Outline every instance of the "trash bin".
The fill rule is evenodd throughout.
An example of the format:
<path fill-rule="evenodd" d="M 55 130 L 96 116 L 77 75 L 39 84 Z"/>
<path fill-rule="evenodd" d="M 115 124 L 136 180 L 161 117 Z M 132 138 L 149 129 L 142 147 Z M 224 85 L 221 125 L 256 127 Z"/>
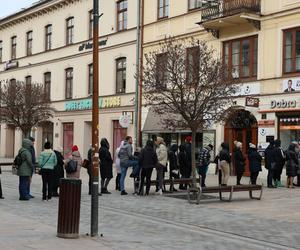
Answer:
<path fill-rule="evenodd" d="M 82 181 L 79 179 L 60 179 L 60 189 L 58 215 L 57 233 L 57 237 L 66 238 L 78 238 L 79 236 L 80 209 L 81 195 L 81 187 Z"/>

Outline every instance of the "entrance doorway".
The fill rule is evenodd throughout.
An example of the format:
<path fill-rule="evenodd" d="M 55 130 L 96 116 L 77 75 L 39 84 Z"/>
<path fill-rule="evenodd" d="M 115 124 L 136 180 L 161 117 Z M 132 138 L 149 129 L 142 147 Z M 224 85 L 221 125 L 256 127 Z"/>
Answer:
<path fill-rule="evenodd" d="M 42 147 L 46 141 L 49 141 L 53 146 L 53 128 L 54 126 L 52 122 L 47 121 L 47 122 L 42 123 L 41 128 L 42 126 Z"/>
<path fill-rule="evenodd" d="M 118 120 L 114 120 L 113 123 L 113 152 L 113 157 L 115 157 L 115 152 L 117 148 L 120 144 L 122 140 L 124 140 L 127 135 L 127 129 L 122 127 L 121 126 Z"/>
<path fill-rule="evenodd" d="M 246 160 L 245 173 L 243 175 L 250 176 L 249 164 L 247 155 L 249 148 L 249 143 L 254 143 L 257 147 L 258 133 L 258 128 L 257 121 L 253 114 L 248 111 L 244 110 L 235 110 L 230 116 L 225 125 L 225 132 L 224 138 L 225 142 L 229 143 L 231 156 L 233 155 L 234 145 L 234 141 L 240 141 L 243 145 L 242 152 Z M 234 164 L 234 160 L 232 156 L 232 161 L 231 174 L 235 174 Z"/>
<path fill-rule="evenodd" d="M 63 123 L 63 152 L 65 159 L 71 152 L 71 151 L 73 144 L 74 127 L 73 123 Z"/>

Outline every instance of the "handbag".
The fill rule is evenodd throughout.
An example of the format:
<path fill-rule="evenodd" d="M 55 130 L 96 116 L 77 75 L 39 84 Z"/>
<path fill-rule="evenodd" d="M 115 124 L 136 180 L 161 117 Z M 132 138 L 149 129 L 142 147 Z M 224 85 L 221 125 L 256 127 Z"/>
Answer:
<path fill-rule="evenodd" d="M 47 159 L 45 163 L 41 166 L 39 171 L 38 174 L 41 175 L 42 173 L 42 169 L 49 160 L 51 158 L 52 154 L 51 152 L 51 154 Z"/>

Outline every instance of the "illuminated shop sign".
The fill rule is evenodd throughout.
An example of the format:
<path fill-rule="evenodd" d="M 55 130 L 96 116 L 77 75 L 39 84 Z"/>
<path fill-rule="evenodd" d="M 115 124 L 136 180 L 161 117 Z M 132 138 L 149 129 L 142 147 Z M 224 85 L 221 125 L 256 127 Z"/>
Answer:
<path fill-rule="evenodd" d="M 297 104 L 297 101 L 295 100 L 287 100 L 281 99 L 283 100 L 272 100 L 271 103 L 271 107 L 272 109 L 279 108 L 296 108 Z"/>
<path fill-rule="evenodd" d="M 84 110 L 88 110 L 92 109 L 92 99 L 82 99 L 84 100 L 73 101 L 69 101 L 65 103 L 65 111 Z M 106 97 L 108 98 L 99 97 L 99 108 L 109 108 L 120 107 L 121 105 L 121 97 Z"/>

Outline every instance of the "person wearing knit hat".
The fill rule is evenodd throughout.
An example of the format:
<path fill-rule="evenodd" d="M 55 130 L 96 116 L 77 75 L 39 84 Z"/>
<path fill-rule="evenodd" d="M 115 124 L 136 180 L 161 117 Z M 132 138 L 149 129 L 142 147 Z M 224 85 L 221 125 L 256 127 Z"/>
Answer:
<path fill-rule="evenodd" d="M 262 171 L 261 164 L 262 158 L 260 154 L 258 153 L 255 145 L 251 143 L 249 143 L 248 159 L 249 161 L 250 177 L 251 183 L 252 185 L 256 185 L 257 178 L 259 174 L 260 171 Z"/>
<path fill-rule="evenodd" d="M 244 156 L 243 157 L 242 148 L 242 143 L 237 141 L 236 146 L 234 153 L 234 163 L 237 176 L 237 185 L 241 185 L 241 183 L 240 182 L 242 177 L 245 170 L 245 160 L 246 160 Z"/>
<path fill-rule="evenodd" d="M 70 157 L 64 161 L 66 167 L 68 163 L 68 162 L 72 160 L 77 162 L 77 165 L 76 172 L 71 173 L 67 173 L 66 171 L 66 177 L 69 178 L 75 178 L 79 179 L 80 177 L 80 172 L 82 164 L 82 158 L 80 154 L 79 149 L 77 145 L 75 145 L 71 147 L 72 152 Z"/>

